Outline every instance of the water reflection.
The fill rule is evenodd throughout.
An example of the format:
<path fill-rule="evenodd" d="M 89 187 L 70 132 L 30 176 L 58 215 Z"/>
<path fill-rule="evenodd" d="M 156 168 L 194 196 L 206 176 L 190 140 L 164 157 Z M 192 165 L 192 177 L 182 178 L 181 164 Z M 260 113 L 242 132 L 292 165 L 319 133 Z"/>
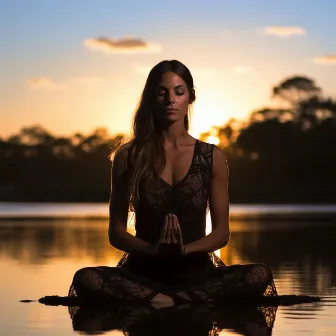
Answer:
<path fill-rule="evenodd" d="M 43 328 L 50 331 L 55 323 L 65 328 L 70 325 L 68 320 L 64 319 L 65 307 L 55 310 L 40 305 L 16 306 L 15 302 L 24 299 L 37 299 L 45 295 L 66 295 L 74 273 L 80 267 L 103 265 L 115 266 L 123 254 L 109 245 L 107 234 L 108 220 L 62 220 L 8 220 L 0 220 L 0 261 L 2 269 L 7 269 L 2 276 L 2 299 L 9 304 L 3 305 L 2 313 L 9 313 L 15 316 L 19 310 L 27 318 L 15 319 L 15 324 L 9 324 L 10 319 L 4 319 L 4 330 L 9 334 L 19 334 L 19 330 L 38 328 L 40 318 L 46 317 L 47 321 Z M 263 221 L 231 221 L 232 236 L 229 245 L 220 251 L 221 257 L 226 264 L 260 262 L 268 264 L 273 272 L 279 294 L 302 294 L 323 296 L 324 302 L 284 307 L 279 307 L 275 327 L 278 332 L 294 335 L 304 327 L 308 330 L 326 330 L 331 333 L 336 327 L 334 320 L 336 313 L 335 299 L 336 293 L 336 271 L 334 255 L 334 238 L 336 231 L 335 222 Z M 199 324 L 197 330 L 211 330 L 217 326 L 220 319 L 226 334 L 248 333 L 245 328 L 250 330 L 252 325 L 258 326 L 253 317 L 261 313 L 236 311 L 233 316 L 226 320 L 225 315 L 230 316 L 231 308 L 222 315 L 211 312 L 211 318 L 207 317 L 209 313 L 199 307 L 197 311 L 202 315 L 186 314 L 185 323 L 179 327 L 174 315 L 164 317 L 169 323 L 161 323 L 156 329 L 158 335 L 171 328 L 181 328 L 169 334 L 177 335 L 178 331 L 193 330 L 187 319 L 196 319 Z M 89 331 L 90 329 L 111 328 L 110 322 L 111 312 L 82 310 L 73 325 L 75 330 Z M 142 318 L 132 324 L 126 323 L 127 329 L 135 335 L 140 334 L 140 330 L 145 330 L 147 336 L 155 331 L 148 329 L 156 322 L 150 319 L 156 315 L 148 314 L 142 323 Z M 243 319 L 235 322 L 234 316 L 246 316 L 253 316 L 242 324 L 229 325 L 229 323 L 242 323 Z M 34 323 L 26 324 L 26 321 L 31 321 L 31 313 L 37 311 Z M 122 318 L 127 320 L 125 313 Z M 146 325 L 145 320 L 151 324 Z"/>
<path fill-rule="evenodd" d="M 220 256 L 226 264 L 257 262 L 265 263 L 270 266 L 277 280 L 279 292 L 295 294 L 303 294 L 302 289 L 303 287 L 305 294 L 322 295 L 327 289 L 336 287 L 336 273 L 334 251 L 334 239 L 336 232 L 336 227 L 333 223 L 263 222 L 245 222 L 233 221 L 231 225 L 232 233 L 229 245 L 220 251 Z M 64 220 L 12 221 L 0 221 L 0 257 L 12 259 L 21 264 L 34 265 L 49 263 L 56 259 L 77 260 L 90 258 L 93 263 L 115 265 L 122 255 L 121 251 L 114 249 L 108 242 L 107 234 L 108 220 Z"/>
<path fill-rule="evenodd" d="M 187 305 L 163 309 L 153 309 L 149 305 L 135 306 L 128 305 L 111 309 L 95 309 L 82 307 L 74 311 L 70 310 L 70 314 L 73 322 L 73 329 L 82 333 L 91 334 L 97 334 L 112 330 L 122 330 L 124 334 L 129 336 L 148 335 L 165 335 L 169 336 L 174 335 L 217 336 L 223 330 L 238 333 L 242 335 L 258 336 L 271 335 L 277 307 L 258 307 L 246 305 L 242 306 L 234 305 L 218 307 L 211 307 L 203 305 Z"/>
<path fill-rule="evenodd" d="M 122 252 L 115 249 L 108 242 L 107 230 L 108 224 L 107 220 L 80 221 L 76 220 L 46 220 L 32 221 L 28 220 L 26 221 L 0 221 L 0 256 L 11 258 L 22 264 L 35 265 L 49 263 L 54 259 L 64 258 L 69 259 L 90 259 L 96 263 L 112 262 L 117 262 L 122 255 Z"/>
<path fill-rule="evenodd" d="M 334 250 L 333 245 L 336 232 L 336 224 L 328 222 L 294 223 L 282 222 L 275 223 L 255 222 L 250 222 L 248 231 L 238 231 L 233 233 L 231 243 L 231 249 L 235 249 L 233 255 L 238 255 L 244 263 L 249 261 L 266 263 L 272 270 L 276 278 L 279 278 L 281 284 L 285 285 L 290 283 L 290 292 L 294 294 L 302 294 L 302 289 L 306 292 L 323 295 L 328 288 L 336 287 L 336 274 Z M 225 259 L 225 255 L 221 258 Z"/>

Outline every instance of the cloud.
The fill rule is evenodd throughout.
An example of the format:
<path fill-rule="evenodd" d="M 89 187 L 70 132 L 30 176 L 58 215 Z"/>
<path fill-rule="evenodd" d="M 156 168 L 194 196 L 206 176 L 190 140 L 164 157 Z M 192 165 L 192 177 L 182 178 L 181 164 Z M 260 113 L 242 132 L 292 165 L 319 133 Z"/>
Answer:
<path fill-rule="evenodd" d="M 128 54 L 141 53 L 154 53 L 161 52 L 162 48 L 160 45 L 148 43 L 140 39 L 136 39 L 129 37 L 122 38 L 118 39 L 112 39 L 104 37 L 97 38 L 93 38 L 87 39 L 83 41 L 83 45 L 90 50 L 94 52 L 103 52 L 107 54 L 118 53 Z"/>
<path fill-rule="evenodd" d="M 313 58 L 313 62 L 317 64 L 330 65 L 336 65 L 336 54 L 329 54 L 331 55 L 326 55 Z"/>
<path fill-rule="evenodd" d="M 28 79 L 26 82 L 29 88 L 34 89 L 60 90 L 68 89 L 72 86 L 77 85 L 94 85 L 102 81 L 102 78 L 98 77 L 87 77 L 83 76 L 81 77 L 75 77 L 67 79 L 68 80 L 58 82 L 51 79 L 47 77 L 37 77 Z"/>
<path fill-rule="evenodd" d="M 295 35 L 305 35 L 306 33 L 305 29 L 301 27 L 297 26 L 269 26 L 264 28 L 264 33 L 267 35 L 274 35 L 280 37 L 289 37 Z"/>
<path fill-rule="evenodd" d="M 65 88 L 64 85 L 57 83 L 47 77 L 35 77 L 37 78 L 32 78 L 27 80 L 27 84 L 31 89 L 35 89 L 40 88 L 51 90 L 60 90 Z"/>
<path fill-rule="evenodd" d="M 245 65 L 238 65 L 233 67 L 233 72 L 238 75 L 242 75 L 252 73 L 255 71 L 253 67 Z"/>

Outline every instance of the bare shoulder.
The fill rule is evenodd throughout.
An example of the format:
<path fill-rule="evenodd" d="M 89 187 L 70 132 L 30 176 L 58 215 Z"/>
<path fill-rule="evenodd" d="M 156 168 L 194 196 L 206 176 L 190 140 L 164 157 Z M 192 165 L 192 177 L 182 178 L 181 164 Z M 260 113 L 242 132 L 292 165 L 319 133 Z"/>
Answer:
<path fill-rule="evenodd" d="M 201 140 L 199 139 L 195 139 L 195 141 L 198 141 L 201 146 L 206 146 L 204 147 L 213 148 L 211 147 L 216 146 L 212 144 Z"/>
<path fill-rule="evenodd" d="M 214 151 L 213 149 L 214 154 L 212 155 L 214 155 L 214 159 L 216 159 L 218 161 L 225 161 L 226 163 L 226 156 L 225 151 L 221 149 L 221 148 L 216 145 L 212 145 L 214 146 Z"/>
<path fill-rule="evenodd" d="M 129 144 L 125 144 L 117 150 L 114 154 L 112 158 L 113 174 L 113 175 L 117 178 L 127 170 L 128 156 L 128 154 Z"/>
<path fill-rule="evenodd" d="M 198 140 L 201 145 L 201 146 L 206 147 L 209 151 L 213 149 L 213 156 L 214 164 L 219 162 L 220 163 L 224 161 L 226 163 L 227 161 L 225 152 L 219 147 L 217 145 L 209 143 L 204 141 Z"/>
<path fill-rule="evenodd" d="M 216 145 L 212 145 L 214 146 L 213 155 L 213 170 L 214 174 L 222 174 L 227 175 L 228 173 L 227 157 L 224 151 Z"/>

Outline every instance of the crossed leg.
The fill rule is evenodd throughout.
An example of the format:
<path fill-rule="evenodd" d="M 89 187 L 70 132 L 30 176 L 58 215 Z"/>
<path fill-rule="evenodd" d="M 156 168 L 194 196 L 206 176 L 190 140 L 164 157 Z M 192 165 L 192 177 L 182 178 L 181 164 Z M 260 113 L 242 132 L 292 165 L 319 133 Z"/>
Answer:
<path fill-rule="evenodd" d="M 169 306 L 175 303 L 173 302 L 182 298 L 189 301 L 204 302 L 213 301 L 222 298 L 266 296 L 276 296 L 277 294 L 270 269 L 266 265 L 260 264 L 248 264 L 244 265 L 221 266 L 216 269 L 213 276 L 198 284 L 185 284 L 177 290 L 173 290 L 168 287 L 153 281 L 149 279 L 140 277 L 122 267 L 108 267 L 104 266 L 83 268 L 75 273 L 72 286 L 73 295 L 69 291 L 69 296 L 77 295 L 83 298 L 100 301 L 113 300 L 121 301 L 136 300 L 145 301 L 155 303 L 165 303 Z"/>
<path fill-rule="evenodd" d="M 69 296 L 78 296 L 84 300 L 100 302 L 109 301 L 141 301 L 150 302 L 153 304 L 163 304 L 163 306 L 170 306 L 174 304 L 174 293 L 167 287 L 147 279 L 142 278 L 122 267 L 113 267 L 100 266 L 96 267 L 88 267 L 80 269 L 75 273 L 71 287 L 70 286 Z"/>
<path fill-rule="evenodd" d="M 187 286 L 177 291 L 177 295 L 188 298 L 192 301 L 202 302 L 213 301 L 224 298 L 244 297 L 267 296 L 277 296 L 272 274 L 270 270 L 266 265 L 260 264 L 247 264 L 245 265 L 235 265 L 218 267 L 214 275 L 210 278 L 197 285 Z"/>

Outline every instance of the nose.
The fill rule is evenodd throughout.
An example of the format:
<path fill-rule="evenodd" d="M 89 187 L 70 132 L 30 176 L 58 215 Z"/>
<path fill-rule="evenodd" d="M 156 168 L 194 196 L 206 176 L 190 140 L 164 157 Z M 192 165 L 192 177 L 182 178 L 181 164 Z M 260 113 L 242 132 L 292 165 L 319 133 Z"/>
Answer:
<path fill-rule="evenodd" d="M 169 105 L 174 104 L 175 102 L 175 94 L 172 92 L 168 92 L 166 96 L 166 104 Z"/>

